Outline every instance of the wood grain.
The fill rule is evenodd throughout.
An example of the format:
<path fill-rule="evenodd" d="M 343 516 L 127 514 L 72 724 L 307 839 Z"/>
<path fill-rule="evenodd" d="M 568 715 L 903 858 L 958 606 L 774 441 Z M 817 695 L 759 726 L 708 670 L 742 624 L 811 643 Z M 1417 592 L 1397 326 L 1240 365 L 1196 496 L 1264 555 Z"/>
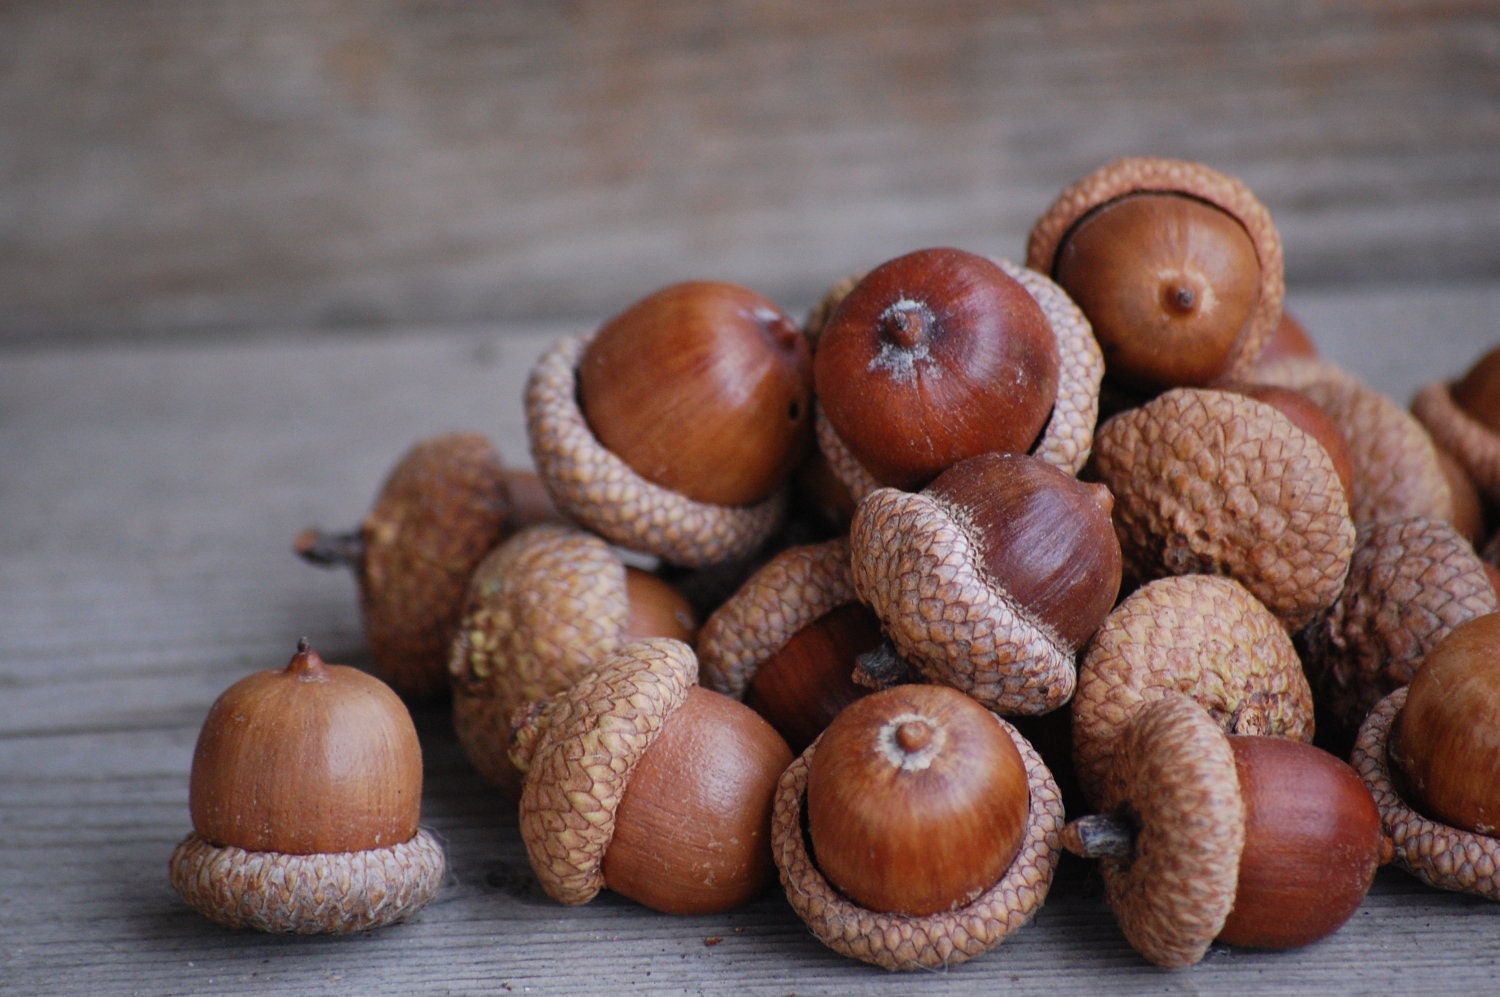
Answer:
<path fill-rule="evenodd" d="M 293 328 L 367 329 L 436 322 L 487 323 L 607 314 L 662 284 L 697 276 L 740 281 L 798 309 L 844 274 L 921 245 L 945 243 L 1016 259 L 1032 222 L 1065 184 L 1120 154 L 1197 158 L 1246 180 L 1279 220 L 1294 288 L 1486 279 L 1500 272 L 1500 8 L 1483 0 L 1355 0 L 1200 3 L 1182 0 L 999 4 L 968 0 L 799 3 L 783 0 L 482 4 L 271 0 L 226 5 L 160 0 L 121 5 L 88 0 L 15 0 L 0 9 L 0 340 L 135 338 Z"/>

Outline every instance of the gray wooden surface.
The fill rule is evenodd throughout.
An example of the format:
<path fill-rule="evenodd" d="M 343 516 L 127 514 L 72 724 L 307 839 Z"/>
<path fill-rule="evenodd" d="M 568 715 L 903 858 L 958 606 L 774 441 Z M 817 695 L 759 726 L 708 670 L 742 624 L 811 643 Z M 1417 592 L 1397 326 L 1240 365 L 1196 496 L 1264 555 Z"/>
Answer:
<path fill-rule="evenodd" d="M 1196 158 L 1243 177 L 1271 208 L 1287 239 L 1291 280 L 1312 287 L 1488 279 L 1500 272 L 1500 9 L 1492 0 L 1106 0 L 1007 4 L 978 0 L 794 0 L 416 3 L 405 0 L 140 0 L 10 0 L 0 5 L 0 339 L 153 337 L 276 328 L 367 329 L 587 316 L 619 308 L 643 289 L 691 276 L 739 280 L 792 307 L 810 303 L 827 278 L 936 241 L 1009 257 L 1020 255 L 1028 226 L 1063 185 L 1119 154 Z"/>
<path fill-rule="evenodd" d="M 888 974 L 839 957 L 815 942 L 774 890 L 745 910 L 713 917 L 668 918 L 608 895 L 583 908 L 562 908 L 541 895 L 524 860 L 511 811 L 468 769 L 441 710 L 419 713 L 427 771 L 423 821 L 448 843 L 452 876 L 437 902 L 406 925 L 344 939 L 271 937 L 222 931 L 187 911 L 167 886 L 166 857 L 189 826 L 186 802 L 191 749 L 208 705 L 247 671 L 284 665 L 298 636 L 308 635 L 330 660 L 368 666 L 349 578 L 304 567 L 291 553 L 291 538 L 306 524 L 351 525 L 364 511 L 391 460 L 415 438 L 449 428 L 487 431 L 511 461 L 526 463 L 518 390 L 532 359 L 573 323 L 407 329 L 361 341 L 309 332 L 252 341 L 0 349 L 0 993 L 23 995 L 138 994 L 681 993 L 742 994 L 1160 992 L 1271 993 L 1489 992 L 1500 969 L 1500 905 L 1431 890 L 1397 871 L 1383 871 L 1362 909 L 1337 935 L 1299 952 L 1262 953 L 1215 948 L 1200 966 L 1174 973 L 1149 967 L 1124 944 L 1088 870 L 1069 861 L 1039 917 L 994 951 L 946 973 Z M 1329 357 L 1404 401 L 1419 384 L 1456 373 L 1500 337 L 1500 281 L 1479 284 L 1305 294 L 1292 302 Z"/>

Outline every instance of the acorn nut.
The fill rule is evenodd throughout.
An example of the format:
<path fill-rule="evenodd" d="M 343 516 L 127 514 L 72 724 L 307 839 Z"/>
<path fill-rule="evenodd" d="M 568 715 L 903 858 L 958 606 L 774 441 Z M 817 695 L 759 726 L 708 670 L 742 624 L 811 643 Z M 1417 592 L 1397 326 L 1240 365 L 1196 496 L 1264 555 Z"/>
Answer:
<path fill-rule="evenodd" d="M 1454 455 L 1490 503 L 1500 503 L 1500 346 L 1496 346 L 1481 356 L 1464 376 L 1451 382 L 1438 382 L 1423 387 L 1412 401 L 1411 411 L 1431 433 L 1437 444 Z"/>

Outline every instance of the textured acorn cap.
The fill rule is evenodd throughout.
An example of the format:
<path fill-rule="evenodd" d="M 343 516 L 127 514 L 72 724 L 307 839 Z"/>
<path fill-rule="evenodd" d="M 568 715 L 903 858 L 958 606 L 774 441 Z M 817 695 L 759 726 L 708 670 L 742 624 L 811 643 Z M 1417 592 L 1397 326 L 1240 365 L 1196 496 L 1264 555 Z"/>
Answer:
<path fill-rule="evenodd" d="M 577 363 L 592 336 L 562 339 L 543 355 L 530 374 L 525 394 L 529 442 L 536 468 L 561 511 L 620 547 L 652 555 L 682 567 L 704 567 L 745 557 L 769 539 L 785 519 L 790 485 L 784 484 L 760 503 L 746 506 L 725 506 L 699 502 L 646 480 L 601 444 L 587 425 L 577 398 Z"/>
<path fill-rule="evenodd" d="M 1131 157 L 1114 161 L 1067 187 L 1034 225 L 1028 237 L 1027 267 L 1051 276 L 1058 252 L 1068 233 L 1089 213 L 1109 202 L 1131 194 L 1150 193 L 1183 194 L 1211 204 L 1235 218 L 1251 238 L 1260 266 L 1260 295 L 1243 336 L 1221 379 L 1228 381 L 1243 377 L 1280 321 L 1284 299 L 1284 264 L 1281 240 L 1269 212 L 1244 183 L 1200 163 L 1165 158 Z"/>
<path fill-rule="evenodd" d="M 520 830 L 532 868 L 547 894 L 562 904 L 586 904 L 605 886 L 601 864 L 614 832 L 615 814 L 636 765 L 657 738 L 667 718 L 682 705 L 696 680 L 697 661 L 687 644 L 668 638 L 649 638 L 629 644 L 608 655 L 574 685 L 529 712 L 517 727 L 512 746 L 512 761 L 526 773 L 520 800 Z"/>
<path fill-rule="evenodd" d="M 797 633 L 832 610 L 856 601 L 847 538 L 842 537 L 815 544 L 798 545 L 781 551 L 759 569 L 703 623 L 696 644 L 701 683 L 708 688 L 741 700 L 763 662 L 783 648 Z"/>
<path fill-rule="evenodd" d="M 854 587 L 861 600 L 872 608 L 898 652 L 929 681 L 958 688 L 999 714 L 1042 714 L 1063 705 L 1072 696 L 1075 682 L 1074 651 L 1034 619 L 988 576 L 976 540 L 941 504 L 926 494 L 881 487 L 862 500 L 851 523 L 850 544 Z"/>
<path fill-rule="evenodd" d="M 992 259 L 1008 276 L 1020 283 L 1040 306 L 1057 339 L 1059 354 L 1059 378 L 1056 402 L 1045 428 L 1030 452 L 1069 473 L 1076 474 L 1088 460 L 1099 410 L 1099 392 L 1104 370 L 1103 354 L 1083 313 L 1059 286 L 1042 274 L 999 259 Z M 856 502 L 881 485 L 845 446 L 815 398 L 814 424 L 818 444 L 836 477 L 844 484 Z"/>
<path fill-rule="evenodd" d="M 1395 863 L 1425 883 L 1437 888 L 1468 893 L 1492 900 L 1500 900 L 1500 839 L 1454 827 L 1429 818 L 1406 804 L 1392 782 L 1388 752 L 1390 732 L 1409 692 L 1404 685 L 1380 700 L 1362 722 L 1351 756 L 1351 763 L 1372 794 L 1381 816 L 1383 830 L 1393 843 Z"/>
<path fill-rule="evenodd" d="M 1064 818 L 1061 796 L 1051 774 L 1032 746 L 1011 725 L 995 717 L 1015 743 L 1027 771 L 1031 804 L 1020 850 L 1000 880 L 965 907 L 921 917 L 873 911 L 856 905 L 833 887 L 818 870 L 805 837 L 803 811 L 810 764 L 817 749 L 817 741 L 792 762 L 779 781 L 773 810 L 772 848 L 782 884 L 792 908 L 823 943 L 843 955 L 891 970 L 936 969 L 957 965 L 990 949 L 1031 919 L 1047 897 L 1059 857 L 1059 835 Z"/>
<path fill-rule="evenodd" d="M 1253 374 L 1254 381 L 1282 386 L 1303 392 L 1328 413 L 1347 439 L 1355 473 L 1355 485 L 1350 500 L 1350 512 L 1357 524 L 1393 517 L 1424 516 L 1449 520 L 1453 519 L 1453 497 L 1430 435 L 1413 415 L 1354 375 L 1327 361 L 1290 356 L 1280 361 L 1257 366 Z"/>
<path fill-rule="evenodd" d="M 1101 808 L 1105 813 L 1130 813 L 1135 832 L 1133 854 L 1127 859 L 1102 859 L 1106 897 L 1128 942 L 1147 959 L 1160 966 L 1177 967 L 1198 963 L 1222 928 L 1234 902 L 1245 835 L 1244 807 L 1230 741 L 1217 722 L 1197 703 L 1183 695 L 1170 693 L 1136 708 L 1120 739 L 1112 787 Z M 1065 843 L 1071 835 L 1072 827 L 1064 832 Z"/>
<path fill-rule="evenodd" d="M 1188 693 L 1227 733 L 1275 735 L 1310 742 L 1314 729 L 1313 697 L 1292 640 L 1275 616 L 1237 581 L 1212 575 L 1184 575 L 1155 580 L 1127 596 L 1104 621 L 1080 659 L 1077 690 L 1072 703 L 1075 772 L 1086 797 L 1097 805 L 1117 792 L 1109 783 L 1121 737 L 1142 705 L 1174 693 Z"/>
<path fill-rule="evenodd" d="M 1098 432 L 1093 456 L 1095 473 L 1115 496 L 1114 519 L 1128 571 L 1143 579 L 1196 572 L 1227 575 L 1239 581 L 1293 630 L 1303 625 L 1339 595 L 1353 550 L 1355 531 L 1344 492 L 1331 459 L 1321 445 L 1273 406 L 1231 391 L 1179 387 L 1107 419 Z"/>
<path fill-rule="evenodd" d="M 1392 690 L 1406 684 L 1434 645 L 1461 623 L 1499 608 L 1495 589 L 1472 546 L 1445 520 L 1406 516 L 1362 525 L 1344 589 L 1336 601 L 1296 637 L 1317 699 L 1329 722 L 1350 735 L 1375 703 Z"/>
<path fill-rule="evenodd" d="M 1490 502 L 1500 502 L 1500 435 L 1471 416 L 1453 401 L 1450 382 L 1438 382 L 1424 386 L 1413 399 L 1411 409 L 1414 416 L 1429 432 L 1436 443 L 1452 454 Z"/>
<path fill-rule="evenodd" d="M 508 758 L 515 709 L 568 686 L 606 654 L 619 646 L 629 617 L 624 564 L 604 540 L 573 526 L 543 524 L 523 529 L 494 550 L 475 571 L 462 618 L 452 643 L 449 665 L 453 694 L 453 721 L 457 737 L 478 773 L 513 797 L 520 793 L 521 777 Z"/>
<path fill-rule="evenodd" d="M 373 929 L 404 920 L 436 898 L 446 873 L 443 848 L 429 831 L 420 829 L 410 841 L 390 847 L 343 853 L 290 854 L 248 851 L 234 846 L 215 846 L 193 833 L 175 848 L 169 863 L 172 886 L 190 907 L 213 922 L 232 928 L 248 928 L 265 932 L 314 933 L 343 933 Z"/>

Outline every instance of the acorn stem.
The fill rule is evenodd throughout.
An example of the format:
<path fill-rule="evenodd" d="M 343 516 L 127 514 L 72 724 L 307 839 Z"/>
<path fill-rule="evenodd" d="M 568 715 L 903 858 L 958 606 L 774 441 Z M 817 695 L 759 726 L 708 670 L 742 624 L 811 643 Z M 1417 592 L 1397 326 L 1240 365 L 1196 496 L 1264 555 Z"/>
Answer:
<path fill-rule="evenodd" d="M 890 640 L 884 640 L 876 647 L 856 657 L 856 664 L 851 677 L 856 685 L 877 690 L 919 679 L 918 675 L 911 665 L 901 657 Z"/>
<path fill-rule="evenodd" d="M 1127 821 L 1117 816 L 1102 814 L 1093 814 L 1078 818 L 1065 825 L 1061 834 L 1061 843 L 1066 850 L 1083 858 L 1128 860 L 1134 856 L 1135 832 Z"/>
<path fill-rule="evenodd" d="M 903 299 L 891 305 L 878 318 L 878 329 L 883 340 L 907 352 L 913 351 L 928 338 L 935 318 L 930 308 L 919 302 Z"/>
<path fill-rule="evenodd" d="M 294 551 L 305 560 L 321 567 L 355 567 L 362 562 L 365 551 L 364 538 L 359 531 L 329 533 L 310 527 L 296 537 L 293 544 Z"/>

